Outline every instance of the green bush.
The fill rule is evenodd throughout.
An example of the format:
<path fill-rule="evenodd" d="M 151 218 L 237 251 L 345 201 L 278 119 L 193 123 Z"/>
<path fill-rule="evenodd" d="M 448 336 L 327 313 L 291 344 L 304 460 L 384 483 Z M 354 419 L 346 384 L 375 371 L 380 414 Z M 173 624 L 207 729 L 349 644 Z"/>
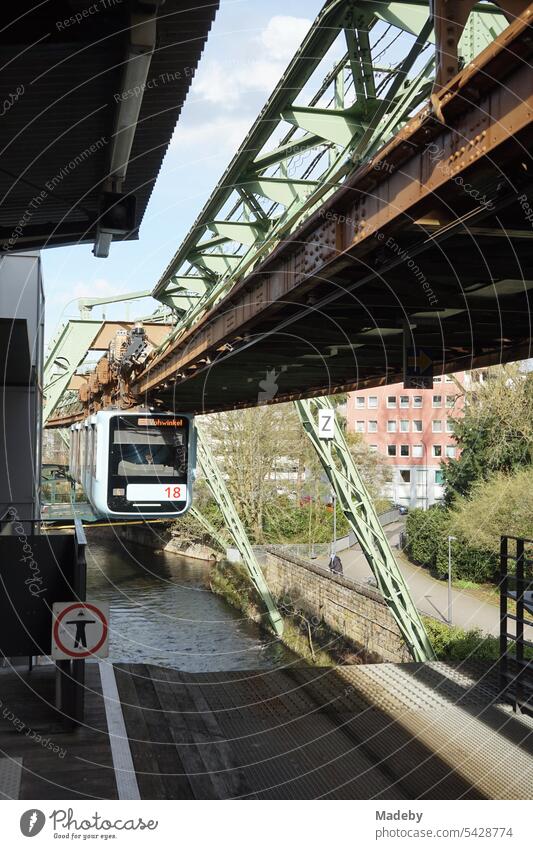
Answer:
<path fill-rule="evenodd" d="M 454 578 L 481 583 L 494 581 L 498 568 L 498 554 L 496 550 L 475 547 L 469 544 L 461 532 L 453 523 L 454 514 L 440 506 L 435 506 L 426 511 L 417 509 L 408 514 L 406 523 L 407 551 L 411 559 L 435 573 L 440 579 L 448 575 L 448 535 L 457 536 L 452 542 L 452 574 Z"/>
<path fill-rule="evenodd" d="M 499 637 L 484 634 L 478 628 L 467 631 L 455 626 L 450 626 L 428 617 L 423 617 L 424 624 L 438 660 L 462 661 L 467 660 L 479 660 L 496 661 L 500 656 Z M 525 652 L 525 659 L 533 659 L 533 649 L 526 647 Z"/>
<path fill-rule="evenodd" d="M 499 656 L 499 638 L 485 635 L 478 629 L 466 631 L 458 627 L 450 626 L 432 619 L 424 617 L 424 622 L 428 635 L 438 659 L 460 661 L 469 659 L 484 660 L 497 660 Z"/>
<path fill-rule="evenodd" d="M 452 577 L 462 580 L 471 581 L 478 584 L 496 581 L 499 565 L 499 557 L 497 552 L 469 546 L 464 537 L 458 536 L 451 544 Z M 448 574 L 448 538 L 439 539 L 435 563 L 435 570 L 439 577 L 444 579 Z"/>
<path fill-rule="evenodd" d="M 449 514 L 445 509 L 439 506 L 433 506 L 426 511 L 419 509 L 414 509 L 408 513 L 406 521 L 407 551 L 410 557 L 416 562 L 433 570 L 436 569 L 437 557 L 440 541 L 448 536 Z"/>

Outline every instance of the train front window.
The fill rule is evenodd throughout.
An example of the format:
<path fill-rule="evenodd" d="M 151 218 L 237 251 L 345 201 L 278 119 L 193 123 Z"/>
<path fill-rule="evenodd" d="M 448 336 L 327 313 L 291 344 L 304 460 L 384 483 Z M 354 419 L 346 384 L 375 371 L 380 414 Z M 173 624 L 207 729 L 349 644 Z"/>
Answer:
<path fill-rule="evenodd" d="M 113 431 L 110 473 L 114 476 L 125 478 L 183 479 L 187 473 L 186 428 L 168 428 L 132 426 L 128 424 L 124 427 L 120 426 Z"/>

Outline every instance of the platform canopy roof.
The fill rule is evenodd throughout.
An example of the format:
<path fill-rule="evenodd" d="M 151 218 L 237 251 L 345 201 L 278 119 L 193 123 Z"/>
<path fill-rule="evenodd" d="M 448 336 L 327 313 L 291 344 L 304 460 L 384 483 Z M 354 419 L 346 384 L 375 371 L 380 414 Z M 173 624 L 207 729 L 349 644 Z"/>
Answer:
<path fill-rule="evenodd" d="M 101 240 L 103 198 L 135 196 L 134 222 L 112 236 L 116 239 L 135 239 L 163 159 L 181 111 L 218 6 L 218 0 L 168 0 L 161 2 L 126 0 L 46 0 L 37 4 L 31 0 L 20 0 L 15 4 L 3 4 L 0 32 L 0 65 L 2 69 L 2 94 L 0 100 L 0 251 L 15 251 Z"/>

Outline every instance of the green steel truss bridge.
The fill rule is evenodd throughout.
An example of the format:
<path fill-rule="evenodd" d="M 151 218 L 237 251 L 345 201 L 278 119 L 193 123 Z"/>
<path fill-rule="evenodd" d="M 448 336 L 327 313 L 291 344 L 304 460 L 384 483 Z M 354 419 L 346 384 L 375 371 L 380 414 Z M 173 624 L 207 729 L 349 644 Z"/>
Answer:
<path fill-rule="evenodd" d="M 50 350 L 45 375 L 47 425 L 62 428 L 101 406 L 147 404 L 201 413 L 292 400 L 415 660 L 433 657 L 423 626 L 338 426 L 330 444 L 318 439 L 318 412 L 330 406 L 324 394 L 403 380 L 406 351 L 422 349 L 438 373 L 530 357 L 529 292 L 532 286 L 533 235 L 528 197 L 533 167 L 529 153 L 533 141 L 531 65 L 533 4 L 517 0 L 495 3 L 361 0 L 331 0 L 327 2 L 204 207 L 153 289 L 131 294 L 132 299 L 152 294 L 162 307 L 149 320 L 152 334 L 146 356 L 116 377 L 106 366 L 86 375 L 76 374 L 87 353 L 114 329 L 90 318 L 91 301 L 85 301 L 83 316 L 60 330 Z M 277 633 L 282 623 L 208 445 L 200 441 L 199 461 Z"/>

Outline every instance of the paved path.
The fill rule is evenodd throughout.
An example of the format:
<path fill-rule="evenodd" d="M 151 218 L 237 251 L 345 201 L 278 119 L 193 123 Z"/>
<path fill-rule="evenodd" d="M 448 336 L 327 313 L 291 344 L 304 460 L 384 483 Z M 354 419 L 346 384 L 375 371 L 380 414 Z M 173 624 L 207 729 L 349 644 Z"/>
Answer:
<path fill-rule="evenodd" d="M 420 612 L 447 622 L 448 591 L 446 582 L 434 579 L 426 570 L 397 558 L 399 566 L 409 586 L 413 598 Z M 467 590 L 452 589 L 452 623 L 466 629 L 479 628 L 486 634 L 499 635 L 499 607 L 486 602 Z M 365 583 L 371 575 L 371 571 L 359 546 L 340 552 L 345 577 Z M 386 527 L 387 536 L 393 547 L 398 545 L 400 534 L 404 527 L 404 522 L 400 521 Z M 316 562 L 320 565 L 327 565 L 327 558 L 320 557 Z"/>

